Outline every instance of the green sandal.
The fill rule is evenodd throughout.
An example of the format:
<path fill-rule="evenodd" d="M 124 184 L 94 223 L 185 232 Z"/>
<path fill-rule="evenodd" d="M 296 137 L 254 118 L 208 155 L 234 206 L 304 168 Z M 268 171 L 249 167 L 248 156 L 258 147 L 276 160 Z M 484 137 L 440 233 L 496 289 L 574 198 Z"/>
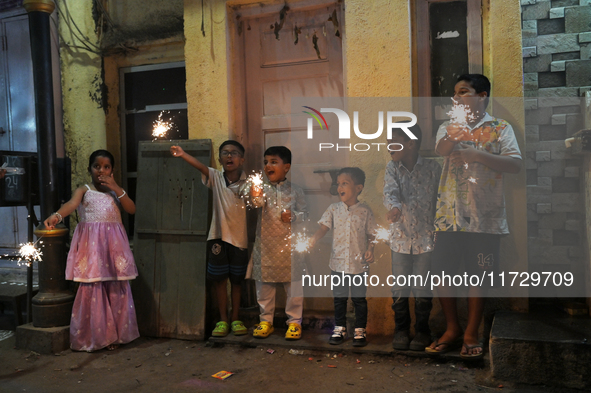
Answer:
<path fill-rule="evenodd" d="M 247 329 L 243 323 L 242 321 L 238 320 L 231 322 L 231 329 L 234 335 L 237 336 L 243 335 L 247 334 Z"/>
<path fill-rule="evenodd" d="M 214 329 L 212 333 L 212 336 L 217 337 L 224 337 L 228 335 L 229 331 L 229 326 L 227 322 L 223 321 L 219 321 Z"/>

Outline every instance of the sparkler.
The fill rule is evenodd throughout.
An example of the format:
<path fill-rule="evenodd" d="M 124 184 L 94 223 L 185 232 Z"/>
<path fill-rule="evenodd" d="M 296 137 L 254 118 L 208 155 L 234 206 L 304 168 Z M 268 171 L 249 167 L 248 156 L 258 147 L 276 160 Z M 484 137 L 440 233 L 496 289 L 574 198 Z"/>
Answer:
<path fill-rule="evenodd" d="M 390 237 L 389 230 L 386 228 L 379 226 L 377 226 L 377 228 L 375 232 L 375 237 L 374 242 L 383 241 L 388 242 Z"/>
<path fill-rule="evenodd" d="M 473 183 L 474 184 L 476 184 L 477 183 L 475 178 L 473 177 L 469 177 L 468 180 L 469 181 Z"/>
<path fill-rule="evenodd" d="M 302 233 L 297 233 L 295 238 L 295 242 L 293 245 L 294 252 L 295 251 L 300 253 L 305 252 L 309 252 L 311 238 Z"/>
<path fill-rule="evenodd" d="M 453 104 L 451 110 L 447 114 L 450 118 L 451 123 L 468 124 L 468 121 L 472 121 L 477 119 L 470 109 L 469 106 L 462 104 L 452 98 Z"/>
<path fill-rule="evenodd" d="M 24 244 L 20 244 L 18 264 L 19 263 L 24 260 L 27 265 L 30 265 L 34 261 L 41 261 L 42 252 L 35 246 L 39 240 L 36 243 L 30 242 Z"/>
<path fill-rule="evenodd" d="M 157 120 L 154 123 L 152 134 L 153 135 L 155 141 L 157 138 L 164 138 L 169 130 L 173 127 L 173 123 L 172 123 L 169 118 L 169 121 L 165 121 L 162 117 L 165 111 L 161 111 L 159 115 Z"/>

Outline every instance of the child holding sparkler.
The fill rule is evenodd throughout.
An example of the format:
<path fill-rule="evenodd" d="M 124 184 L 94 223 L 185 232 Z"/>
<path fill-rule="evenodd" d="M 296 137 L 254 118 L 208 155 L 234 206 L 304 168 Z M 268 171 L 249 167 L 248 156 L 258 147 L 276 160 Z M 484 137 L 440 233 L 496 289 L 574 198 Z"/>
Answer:
<path fill-rule="evenodd" d="M 256 239 L 251 260 L 252 277 L 256 282 L 257 298 L 260 308 L 260 322 L 252 333 L 255 338 L 267 338 L 274 330 L 273 324 L 276 296 L 276 286 L 283 285 L 287 296 L 285 309 L 288 327 L 285 337 L 288 341 L 301 339 L 301 326 L 303 307 L 303 297 L 301 291 L 301 277 L 302 269 L 298 269 L 300 256 L 295 255 L 292 265 L 292 223 L 304 221 L 307 206 L 302 189 L 285 178 L 291 167 L 291 151 L 285 146 L 268 147 L 264 154 L 264 170 L 268 180 L 262 184 L 248 182 L 242 193 L 249 199 L 253 207 L 262 208 L 257 225 Z"/>
<path fill-rule="evenodd" d="M 367 302 L 366 297 L 368 264 L 374 262 L 374 239 L 377 228 L 372 211 L 365 203 L 359 202 L 358 197 L 364 188 L 365 174 L 359 167 L 346 167 L 339 171 L 337 179 L 337 191 L 341 201 L 330 205 L 318 222 L 320 227 L 310 241 L 310 248 L 332 228 L 334 229 L 332 251 L 329 266 L 335 282 L 337 277 L 339 285 L 333 285 L 333 291 L 335 314 L 335 327 L 328 343 L 335 345 L 343 343 L 347 335 L 346 328 L 346 312 L 348 299 L 350 291 L 355 313 L 355 322 L 353 346 L 366 346 Z"/>
<path fill-rule="evenodd" d="M 498 273 L 500 236 L 509 233 L 506 216 L 503 188 L 503 173 L 519 173 L 521 166 L 521 155 L 512 127 L 507 121 L 493 117 L 485 111 L 489 101 L 491 85 L 487 77 L 479 74 L 466 74 L 459 77 L 454 89 L 454 106 L 450 113 L 452 121 L 441 124 L 437 133 L 436 152 L 445 157 L 439 188 L 435 220 L 436 240 L 433 256 L 433 271 L 455 274 L 463 259 L 466 273 L 479 276 L 489 271 Z M 478 359 L 483 357 L 483 345 L 479 340 L 478 331 L 483 315 L 485 286 L 469 286 L 468 291 L 468 323 L 462 339 L 462 331 L 458 322 L 455 294 L 455 288 L 448 286 L 439 286 L 437 290 L 445 317 L 447 326 L 445 333 L 425 350 L 429 353 L 436 354 L 447 352 L 455 347 L 463 346 L 459 355 L 466 359 Z"/>
<path fill-rule="evenodd" d="M 137 322 L 129 281 L 137 276 L 137 270 L 125 230 L 121 221 L 121 209 L 130 214 L 135 214 L 135 204 L 113 178 L 113 169 L 114 159 L 111 153 L 105 150 L 97 150 L 90 155 L 88 170 L 92 178 L 92 184 L 77 189 L 71 199 L 43 222 L 47 229 L 52 229 L 65 217 L 78 208 L 81 220 L 76 227 L 67 260 L 66 279 L 80 282 L 73 306 L 70 328 L 70 345 L 73 350 L 90 352 L 104 348 L 112 350 L 122 344 L 130 342 L 139 337 Z"/>
<path fill-rule="evenodd" d="M 437 189 L 441 173 L 441 166 L 434 160 L 423 158 L 419 153 L 422 137 L 421 129 L 416 125 L 409 129 L 418 139 L 412 139 L 398 127 L 393 129 L 392 139 L 387 142 L 396 145 L 396 151 L 390 151 L 391 161 L 386 165 L 383 190 L 384 204 L 388 210 L 387 218 L 390 223 L 389 240 L 391 250 L 392 274 L 397 277 L 415 275 L 426 277 L 430 269 L 433 246 L 433 223 L 435 212 Z M 392 344 L 394 349 L 422 351 L 431 343 L 431 332 L 429 326 L 429 318 L 432 307 L 432 294 L 426 283 L 422 287 L 415 279 L 414 286 L 398 286 L 398 279 L 392 288 L 393 298 L 392 308 L 395 314 L 395 331 Z M 415 337 L 410 341 L 411 317 L 408 298 L 412 289 L 415 300 Z"/>
<path fill-rule="evenodd" d="M 227 140 L 220 145 L 218 162 L 223 166 L 223 172 L 205 165 L 192 156 L 188 154 L 179 146 L 172 146 L 170 150 L 172 155 L 183 159 L 202 173 L 202 183 L 212 189 L 213 199 L 213 210 L 212 219 L 207 241 L 208 256 L 207 261 L 207 278 L 213 282 L 214 295 L 217 300 L 220 318 L 212 332 L 212 336 L 223 337 L 229 334 L 230 328 L 234 335 L 245 335 L 247 330 L 242 321 L 238 320 L 242 284 L 244 280 L 248 263 L 248 242 L 246 222 L 246 212 L 244 201 L 240 198 L 239 191 L 246 178 L 243 168 L 245 148 L 239 142 L 232 140 Z M 227 282 L 229 278 L 231 285 L 232 314 L 229 319 L 227 305 Z"/>

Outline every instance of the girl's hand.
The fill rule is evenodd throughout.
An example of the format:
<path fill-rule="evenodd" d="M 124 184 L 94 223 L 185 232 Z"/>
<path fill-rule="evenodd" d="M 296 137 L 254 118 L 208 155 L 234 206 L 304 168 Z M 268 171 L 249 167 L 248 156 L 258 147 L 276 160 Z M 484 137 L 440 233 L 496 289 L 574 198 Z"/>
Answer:
<path fill-rule="evenodd" d="M 284 210 L 281 214 L 281 220 L 284 222 L 291 222 L 296 218 L 294 217 L 296 216 L 292 215 L 291 210 Z"/>
<path fill-rule="evenodd" d="M 120 191 L 120 187 L 119 187 L 114 179 L 113 174 L 112 172 L 111 175 L 107 176 L 103 175 L 99 176 L 98 180 L 100 181 L 101 186 L 103 186 L 107 188 L 112 191 Z"/>
<path fill-rule="evenodd" d="M 56 226 L 59 222 L 59 218 L 54 214 L 53 214 L 49 216 L 43 223 L 47 229 L 52 230 L 55 228 L 55 224 Z"/>
<path fill-rule="evenodd" d="M 175 157 L 182 157 L 185 152 L 184 151 L 181 146 L 171 146 L 170 150 L 171 154 Z"/>

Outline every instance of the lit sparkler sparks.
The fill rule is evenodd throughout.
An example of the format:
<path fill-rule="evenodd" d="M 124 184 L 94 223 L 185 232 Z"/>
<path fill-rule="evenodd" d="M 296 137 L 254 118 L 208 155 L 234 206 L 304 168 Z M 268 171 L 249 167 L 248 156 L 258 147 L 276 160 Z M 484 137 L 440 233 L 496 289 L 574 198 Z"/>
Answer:
<path fill-rule="evenodd" d="M 20 244 L 18 264 L 19 263 L 24 260 L 27 265 L 31 264 L 34 261 L 41 261 L 42 252 L 36 247 L 37 242 L 33 243 L 29 242 L 24 244 Z"/>
<path fill-rule="evenodd" d="M 375 232 L 375 238 L 374 242 L 383 241 L 388 242 L 390 237 L 390 234 L 388 229 L 380 226 L 377 226 L 377 228 Z"/>
<path fill-rule="evenodd" d="M 473 177 L 469 177 L 468 180 L 469 181 L 473 183 L 474 184 L 476 184 L 477 183 L 475 178 Z"/>
<path fill-rule="evenodd" d="M 311 238 L 302 233 L 297 233 L 296 235 L 295 242 L 293 245 L 294 252 L 295 251 L 300 253 L 304 252 L 308 252 L 310 247 L 310 242 Z"/>
<path fill-rule="evenodd" d="M 263 181 L 262 173 L 258 172 L 253 172 L 252 174 L 248 176 L 247 181 L 251 183 L 253 187 L 259 189 L 262 187 Z"/>
<path fill-rule="evenodd" d="M 457 101 L 452 98 L 453 104 L 451 110 L 447 114 L 450 118 L 451 123 L 468 124 L 468 121 L 472 121 L 476 119 L 476 118 L 467 105 L 461 104 Z"/>
<path fill-rule="evenodd" d="M 464 164 L 464 167 L 466 170 L 469 169 L 469 165 L 466 161 Z"/>
<path fill-rule="evenodd" d="M 162 116 L 164 112 L 160 112 L 158 118 L 154 123 L 154 125 L 152 135 L 155 139 L 160 138 L 164 138 L 168 132 L 173 126 L 173 124 L 170 120 L 168 121 L 163 120 Z"/>

